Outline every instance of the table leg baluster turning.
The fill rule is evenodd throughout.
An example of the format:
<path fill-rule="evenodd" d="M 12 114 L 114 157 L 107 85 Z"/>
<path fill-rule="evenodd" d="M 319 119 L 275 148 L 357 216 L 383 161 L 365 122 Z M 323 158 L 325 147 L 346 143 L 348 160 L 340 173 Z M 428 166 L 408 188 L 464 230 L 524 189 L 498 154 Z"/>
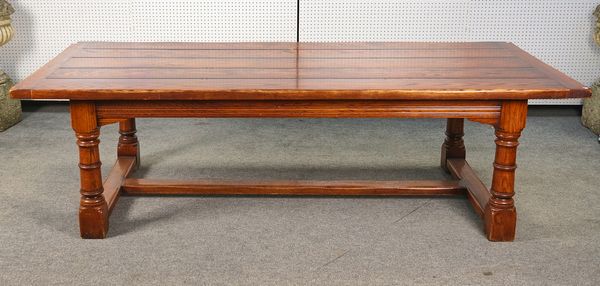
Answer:
<path fill-rule="evenodd" d="M 117 153 L 118 157 L 135 157 L 136 162 L 133 171 L 139 168 L 140 162 L 140 151 L 138 139 L 136 135 L 136 126 L 135 119 L 126 119 L 119 122 L 119 131 L 120 135 L 117 149 Z"/>
<path fill-rule="evenodd" d="M 489 240 L 498 241 L 514 241 L 516 224 L 516 210 L 514 204 L 514 188 L 516 164 L 516 158 L 518 142 L 521 132 L 525 127 L 527 112 L 527 102 L 505 102 L 502 107 L 502 110 L 499 122 L 495 127 L 496 142 L 496 150 L 491 191 L 491 196 L 485 210 L 484 220 L 486 233 Z"/>
<path fill-rule="evenodd" d="M 103 193 L 104 192 L 101 171 L 101 165 L 99 148 L 100 138 L 100 129 L 97 123 L 95 108 L 94 103 L 80 102 L 72 102 L 70 107 L 72 120 L 72 126 L 76 135 L 80 161 L 79 165 L 80 173 L 81 195 L 79 213 L 80 232 L 83 238 L 104 238 L 108 231 L 108 221 L 109 209 Z"/>
<path fill-rule="evenodd" d="M 441 167 L 447 172 L 449 172 L 447 165 L 447 160 L 452 158 L 459 159 L 466 159 L 466 151 L 463 139 L 464 133 L 464 118 L 447 118 L 446 134 L 446 138 L 442 146 L 441 163 Z"/>

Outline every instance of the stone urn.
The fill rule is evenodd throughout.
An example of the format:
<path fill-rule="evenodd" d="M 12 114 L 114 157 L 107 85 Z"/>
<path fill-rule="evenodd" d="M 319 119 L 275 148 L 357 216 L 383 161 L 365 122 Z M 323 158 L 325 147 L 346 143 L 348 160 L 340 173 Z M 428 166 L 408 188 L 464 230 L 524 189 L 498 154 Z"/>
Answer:
<path fill-rule="evenodd" d="M 4 72 L 0 70 L 0 131 L 4 131 L 21 120 L 21 106 L 20 101 L 9 99 L 9 91 L 12 85 L 12 81 L 10 79 Z M 4 0 L 0 0 L 0 46 L 6 44 L 12 37 L 14 33 L 13 29 L 11 25 L 11 20 L 10 15 L 15 12 L 13 8 L 9 3 Z"/>
<path fill-rule="evenodd" d="M 587 127 L 593 132 L 600 135 L 600 80 L 592 84 L 592 89 L 593 93 L 592 97 L 584 100 L 583 114 L 582 119 L 583 124 Z M 600 46 L 600 4 L 595 10 L 594 14 L 597 18 L 596 27 L 594 35 L 594 39 L 596 43 Z M 600 68 L 598 70 L 600 73 Z M 599 139 L 600 142 L 600 136 Z"/>

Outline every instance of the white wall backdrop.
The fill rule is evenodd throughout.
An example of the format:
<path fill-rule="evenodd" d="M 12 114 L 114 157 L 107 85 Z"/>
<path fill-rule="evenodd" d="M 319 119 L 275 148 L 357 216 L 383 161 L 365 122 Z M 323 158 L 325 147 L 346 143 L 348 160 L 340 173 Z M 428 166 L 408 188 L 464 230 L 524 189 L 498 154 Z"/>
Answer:
<path fill-rule="evenodd" d="M 591 13 L 600 0 L 417 0 L 300 0 L 300 41 L 510 41 L 585 84 L 590 84 L 600 77 L 600 49 L 592 42 L 593 17 Z M 296 41 L 296 0 L 223 0 L 201 1 L 163 0 L 112 0 L 94 1 L 72 0 L 10 0 L 17 11 L 13 16 L 16 33 L 14 40 L 0 49 L 0 65 L 15 81 L 24 78 L 73 42 L 90 40 L 109 41 Z M 534 104 L 580 104 L 579 100 L 535 101 Z"/>

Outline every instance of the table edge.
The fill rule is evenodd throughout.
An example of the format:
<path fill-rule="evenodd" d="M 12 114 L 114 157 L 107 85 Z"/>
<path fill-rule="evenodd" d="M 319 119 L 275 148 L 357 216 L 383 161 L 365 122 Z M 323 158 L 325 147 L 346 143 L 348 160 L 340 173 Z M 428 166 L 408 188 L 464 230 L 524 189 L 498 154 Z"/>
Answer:
<path fill-rule="evenodd" d="M 38 90 L 17 88 L 11 89 L 11 97 L 17 99 L 62 99 L 85 100 L 483 100 L 506 100 L 583 98 L 591 96 L 591 89 L 585 87 L 580 89 L 526 90 L 419 90 L 137 90 L 133 91 L 129 90 Z M 226 98 L 222 95 L 226 93 Z"/>

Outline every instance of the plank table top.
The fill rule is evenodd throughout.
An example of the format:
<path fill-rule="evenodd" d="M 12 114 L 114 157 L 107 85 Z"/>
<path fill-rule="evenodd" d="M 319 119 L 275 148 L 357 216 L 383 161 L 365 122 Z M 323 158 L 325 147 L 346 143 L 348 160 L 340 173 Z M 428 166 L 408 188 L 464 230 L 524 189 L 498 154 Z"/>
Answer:
<path fill-rule="evenodd" d="M 447 43 L 271 43 L 133 43 L 81 42 L 71 46 L 42 68 L 12 88 L 12 98 L 29 99 L 116 100 L 378 100 L 505 100 L 576 98 L 589 96 L 589 89 L 510 43 L 501 42 Z"/>

